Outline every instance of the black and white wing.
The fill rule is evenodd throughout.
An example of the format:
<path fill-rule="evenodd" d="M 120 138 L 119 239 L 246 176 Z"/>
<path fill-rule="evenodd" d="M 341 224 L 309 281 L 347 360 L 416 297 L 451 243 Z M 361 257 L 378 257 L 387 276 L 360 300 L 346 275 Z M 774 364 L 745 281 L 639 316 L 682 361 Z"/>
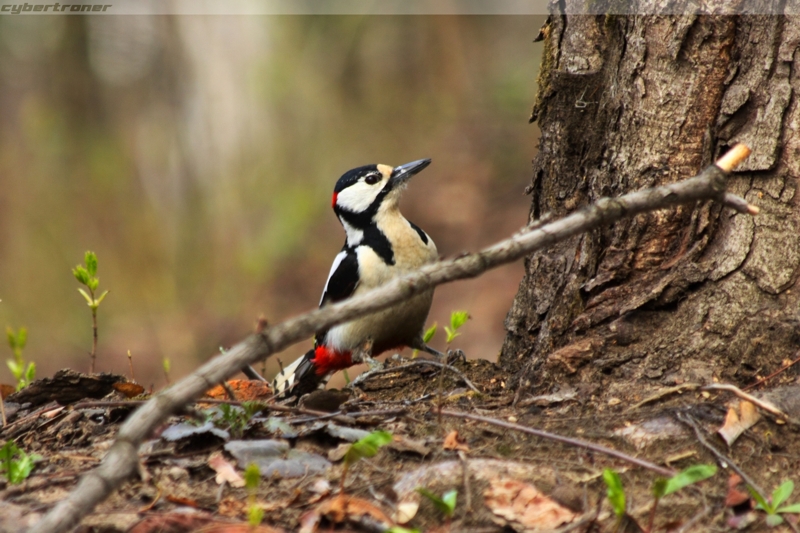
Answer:
<path fill-rule="evenodd" d="M 338 302 L 351 296 L 357 287 L 359 280 L 359 270 L 356 249 L 354 248 L 345 247 L 335 258 L 330 271 L 319 305 L 321 307 L 328 304 Z"/>

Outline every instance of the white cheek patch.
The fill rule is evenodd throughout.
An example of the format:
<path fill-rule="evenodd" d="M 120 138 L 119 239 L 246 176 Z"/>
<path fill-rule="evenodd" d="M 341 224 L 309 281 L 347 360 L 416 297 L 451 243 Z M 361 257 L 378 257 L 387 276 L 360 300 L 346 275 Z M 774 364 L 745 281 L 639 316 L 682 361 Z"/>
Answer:
<path fill-rule="evenodd" d="M 361 180 L 338 193 L 337 200 L 337 205 L 344 209 L 356 213 L 364 212 L 374 201 L 383 188 L 381 183 L 373 185 L 368 185 Z"/>

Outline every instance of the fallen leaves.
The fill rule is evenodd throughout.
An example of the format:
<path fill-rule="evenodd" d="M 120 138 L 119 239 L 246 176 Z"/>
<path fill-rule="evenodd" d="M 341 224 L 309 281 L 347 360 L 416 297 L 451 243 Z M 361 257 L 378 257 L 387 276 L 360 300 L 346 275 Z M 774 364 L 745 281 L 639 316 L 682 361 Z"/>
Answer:
<path fill-rule="evenodd" d="M 501 477 L 490 482 L 489 486 L 484 493 L 484 502 L 494 515 L 493 519 L 498 525 L 511 527 L 516 530 L 554 529 L 573 521 L 579 514 L 574 512 L 547 496 L 534 486 L 521 480 Z"/>

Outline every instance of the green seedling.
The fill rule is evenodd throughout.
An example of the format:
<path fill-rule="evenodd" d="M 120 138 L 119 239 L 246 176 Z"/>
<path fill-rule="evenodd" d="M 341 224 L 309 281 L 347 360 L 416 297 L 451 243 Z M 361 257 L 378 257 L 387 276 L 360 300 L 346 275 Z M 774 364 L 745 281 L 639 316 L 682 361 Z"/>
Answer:
<path fill-rule="evenodd" d="M 171 368 L 171 362 L 169 358 L 165 357 L 162 360 L 162 367 L 165 377 L 167 385 L 171 384 L 170 383 L 170 376 L 169 376 Z"/>
<path fill-rule="evenodd" d="M 426 330 L 423 335 L 423 341 L 426 345 L 432 340 L 435 335 L 437 331 L 437 323 L 434 323 L 431 327 Z M 414 359 L 418 356 L 419 350 L 415 349 L 412 353 L 412 359 Z"/>
<path fill-rule="evenodd" d="M 248 493 L 248 523 L 253 530 L 260 525 L 263 519 L 264 511 L 257 503 L 256 498 L 256 492 L 261 480 L 260 471 L 257 464 L 252 463 L 247 466 L 244 473 L 245 487 Z"/>
<path fill-rule="evenodd" d="M 41 459 L 41 456 L 34 454 L 27 454 L 12 441 L 8 441 L 0 450 L 0 470 L 10 484 L 20 484 L 29 476 L 34 467 L 36 461 Z"/>
<path fill-rule="evenodd" d="M 434 505 L 448 520 L 453 518 L 455 511 L 457 500 L 457 490 L 453 489 L 446 492 L 440 497 L 434 493 L 422 487 L 420 487 L 415 490 L 423 496 L 432 502 Z"/>
<path fill-rule="evenodd" d="M 469 318 L 468 312 L 464 311 L 452 311 L 450 318 L 450 326 L 445 326 L 446 340 L 446 346 L 445 353 L 449 353 L 451 344 L 456 337 L 460 335 L 459 330 L 466 322 Z M 438 423 L 440 427 L 442 423 L 441 412 L 443 405 L 443 396 L 442 391 L 443 383 L 444 369 L 442 369 L 439 376 L 438 393 Z"/>
<path fill-rule="evenodd" d="M 228 404 L 220 404 L 219 409 L 221 414 L 220 421 L 225 424 L 230 432 L 232 437 L 239 438 L 243 435 L 253 417 L 263 409 L 263 405 L 254 401 L 248 401 L 242 403 L 241 407 Z"/>
<path fill-rule="evenodd" d="M 794 489 L 794 482 L 788 479 L 773 491 L 770 503 L 760 494 L 751 487 L 747 487 L 749 492 L 756 501 L 755 509 L 764 510 L 767 514 L 766 521 L 767 525 L 773 527 L 781 524 L 785 521 L 781 514 L 796 514 L 800 513 L 800 503 L 797 503 L 784 506 L 782 505 L 791 495 Z"/>
<path fill-rule="evenodd" d="M 36 370 L 36 366 L 34 362 L 25 363 L 22 353 L 27 341 L 27 329 L 21 326 L 16 333 L 11 327 L 7 327 L 7 334 L 8 342 L 13 354 L 13 360 L 7 360 L 7 364 L 17 382 L 16 386 L 16 390 L 20 390 L 30 384 L 35 378 Z"/>
<path fill-rule="evenodd" d="M 661 478 L 656 480 L 652 489 L 654 500 L 650 513 L 648 531 L 653 531 L 656 508 L 661 498 L 678 491 L 688 486 L 704 480 L 713 476 L 717 472 L 717 467 L 713 465 L 700 464 L 690 466 L 669 479 Z"/>
<path fill-rule="evenodd" d="M 460 335 L 458 331 L 466 322 L 469 318 L 469 314 L 465 311 L 452 311 L 450 319 L 450 326 L 445 326 L 446 338 L 446 343 L 449 345 L 456 337 Z"/>
<path fill-rule="evenodd" d="M 375 456 L 380 448 L 392 441 L 392 434 L 382 430 L 377 430 L 357 441 L 350 446 L 344 457 L 344 466 L 340 484 L 340 494 L 344 494 L 345 483 L 349 467 L 353 464 L 364 458 L 370 458 Z"/>
<path fill-rule="evenodd" d="M 88 289 L 88 293 L 82 288 L 77 289 L 88 303 L 92 313 L 93 339 L 91 355 L 91 360 L 90 373 L 94 373 L 98 338 L 97 315 L 97 310 L 109 291 L 104 291 L 98 297 L 94 292 L 98 290 L 99 282 L 99 278 L 97 277 L 98 263 L 97 257 L 95 253 L 91 251 L 86 251 L 84 259 L 85 265 L 78 265 L 72 269 L 73 274 L 78 282 L 84 285 Z"/>
<path fill-rule="evenodd" d="M 700 465 L 692 465 L 669 479 L 660 478 L 655 481 L 652 488 L 654 499 L 650 514 L 650 522 L 647 531 L 653 531 L 653 526 L 657 504 L 661 498 L 714 475 L 717 469 L 714 465 Z M 617 518 L 617 522 L 614 530 L 618 531 L 625 520 L 634 520 L 627 515 L 626 495 L 619 474 L 612 470 L 607 468 L 603 472 L 603 479 L 607 487 L 607 496 L 613 511 Z"/>

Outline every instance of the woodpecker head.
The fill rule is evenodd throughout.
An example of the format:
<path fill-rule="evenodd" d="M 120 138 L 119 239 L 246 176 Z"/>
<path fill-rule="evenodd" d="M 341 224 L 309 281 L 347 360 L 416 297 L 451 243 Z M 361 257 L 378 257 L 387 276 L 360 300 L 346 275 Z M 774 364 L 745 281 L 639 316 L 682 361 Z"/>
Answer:
<path fill-rule="evenodd" d="M 341 219 L 360 226 L 359 222 L 369 223 L 379 210 L 396 209 L 402 191 L 409 179 L 430 164 L 431 159 L 423 159 L 395 167 L 381 164 L 364 166 L 348 171 L 337 181 L 332 198 L 332 206 L 337 215 Z"/>

